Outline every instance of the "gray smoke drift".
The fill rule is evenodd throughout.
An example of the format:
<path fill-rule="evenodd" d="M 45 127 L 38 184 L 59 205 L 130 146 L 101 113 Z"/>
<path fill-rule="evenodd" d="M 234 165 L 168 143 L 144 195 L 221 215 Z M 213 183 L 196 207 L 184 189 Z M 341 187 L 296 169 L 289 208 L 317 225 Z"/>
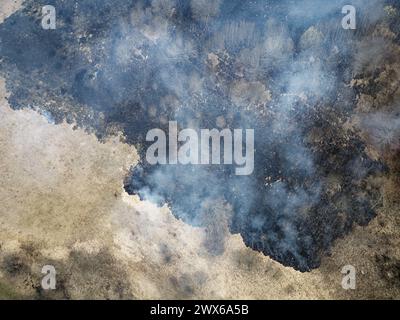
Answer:
<path fill-rule="evenodd" d="M 94 131 L 100 138 L 118 131 L 123 131 L 127 142 L 135 145 L 142 156 L 142 161 L 125 180 L 126 190 L 159 204 L 168 203 L 176 216 L 189 223 L 206 227 L 210 237 L 205 245 L 214 254 L 222 253 L 225 230 L 240 233 L 247 245 L 268 255 L 280 262 L 304 271 L 317 267 L 321 257 L 330 247 L 334 240 L 349 231 L 354 224 L 367 224 L 375 213 L 371 204 L 379 197 L 375 191 L 365 192 L 363 181 L 369 176 L 382 170 L 382 166 L 367 157 L 362 139 L 345 129 L 344 124 L 354 112 L 356 93 L 349 85 L 354 71 L 361 72 L 366 69 L 365 60 L 357 57 L 360 40 L 367 37 L 371 28 L 385 18 L 384 0 L 364 1 L 278 1 L 200 0 L 182 1 L 176 0 L 128 1 L 116 0 L 79 1 L 42 0 L 26 2 L 26 8 L 13 15 L 0 26 L 1 71 L 7 79 L 11 104 L 15 109 L 35 105 L 47 112 L 56 123 L 65 120 Z M 146 134 L 152 128 L 168 129 L 168 121 L 177 121 L 180 127 L 198 129 L 247 128 L 256 130 L 254 175 L 241 177 L 234 175 L 234 166 L 186 166 L 178 165 L 150 166 L 145 162 Z M 45 3 L 57 7 L 58 28 L 50 32 L 39 29 L 40 9 Z M 359 23 L 357 31 L 341 29 L 342 9 L 343 4 L 353 4 L 358 10 Z M 380 41 L 371 41 L 371 52 L 379 53 Z M 214 238 L 217 246 L 210 246 Z"/>

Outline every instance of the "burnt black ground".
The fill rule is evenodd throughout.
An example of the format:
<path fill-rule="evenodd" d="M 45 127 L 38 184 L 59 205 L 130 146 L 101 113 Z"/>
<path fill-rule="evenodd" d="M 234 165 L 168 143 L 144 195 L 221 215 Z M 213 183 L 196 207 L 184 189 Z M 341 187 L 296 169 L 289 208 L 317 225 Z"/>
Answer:
<path fill-rule="evenodd" d="M 384 171 L 383 165 L 372 160 L 365 154 L 365 146 L 357 134 L 344 128 L 344 124 L 354 112 L 357 92 L 347 86 L 353 72 L 353 49 L 356 42 L 368 34 L 369 26 L 377 22 L 368 16 L 374 9 L 364 8 L 361 26 L 357 31 L 342 30 L 340 26 L 342 1 L 333 1 L 330 8 L 321 9 L 322 2 L 315 0 L 315 7 L 305 8 L 291 1 L 221 1 L 219 12 L 206 20 L 198 18 L 188 1 L 129 1 L 117 0 L 77 1 L 42 0 L 25 2 L 25 7 L 6 20 L 0 27 L 0 72 L 6 79 L 12 108 L 34 108 L 56 123 L 65 120 L 94 132 L 101 139 L 121 129 L 128 143 L 138 148 L 142 161 L 124 181 L 127 192 L 161 203 L 168 203 L 176 216 L 191 224 L 208 225 L 207 212 L 214 209 L 212 203 L 223 202 L 234 207 L 229 226 L 232 233 L 240 233 L 247 245 L 286 265 L 304 271 L 316 268 L 335 240 L 349 232 L 354 225 L 365 225 L 375 216 L 381 194 L 367 182 L 370 177 Z M 145 162 L 146 132 L 153 128 L 167 129 L 166 121 L 177 120 L 183 129 L 195 120 L 197 128 L 215 128 L 215 118 L 224 116 L 228 128 L 255 128 L 256 148 L 254 175 L 246 177 L 234 176 L 234 166 L 150 166 Z M 258 66 L 247 66 L 239 57 L 243 49 L 250 48 L 275 35 L 278 39 L 292 40 L 293 47 L 270 61 L 267 53 Z M 239 80 L 250 83 L 261 83 L 273 93 L 271 101 L 251 102 L 246 106 L 233 101 L 231 88 Z M 255 29 L 242 39 L 225 41 L 225 51 L 212 39 L 216 35 L 226 33 L 224 25 L 239 21 L 254 23 Z M 57 9 L 57 30 L 43 30 L 40 26 L 40 7 L 52 3 Z M 167 33 L 154 42 L 145 37 L 143 29 L 158 20 L 157 31 L 167 24 Z M 188 83 L 194 73 L 204 81 L 201 91 L 194 93 Z M 321 30 L 322 40 L 304 38 L 303 34 L 313 26 Z M 208 59 L 211 52 L 219 58 L 218 67 L 211 67 Z M 126 59 L 122 61 L 117 48 L 128 45 Z M 144 13 L 136 21 L 132 22 L 132 10 Z M 178 54 L 170 53 L 170 45 L 176 40 Z M 292 8 L 299 8 L 300 14 L 294 14 Z M 137 48 L 143 55 L 131 54 Z M 155 114 L 148 113 L 152 106 L 156 109 Z M 307 96 L 306 100 L 298 96 L 301 92 Z M 81 48 L 90 48 L 90 54 Z M 174 3 L 170 8 L 164 3 Z"/>

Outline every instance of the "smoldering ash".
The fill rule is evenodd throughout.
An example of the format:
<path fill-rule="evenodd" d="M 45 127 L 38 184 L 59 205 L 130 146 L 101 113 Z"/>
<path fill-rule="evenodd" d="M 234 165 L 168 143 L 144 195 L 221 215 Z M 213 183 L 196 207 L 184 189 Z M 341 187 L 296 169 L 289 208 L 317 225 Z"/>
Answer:
<path fill-rule="evenodd" d="M 154 165 L 158 164 L 163 165 L 169 164 L 194 165 L 218 165 L 222 164 L 227 165 L 235 165 L 240 167 L 235 169 L 235 175 L 249 175 L 253 173 L 254 167 L 254 129 L 245 129 L 245 140 L 243 140 L 243 129 L 237 129 L 232 130 L 228 129 L 219 130 L 217 129 L 201 129 L 199 134 L 196 130 L 189 128 L 184 129 L 178 132 L 178 125 L 176 121 L 170 121 L 168 135 L 161 129 L 156 128 L 149 131 L 146 136 L 146 141 L 156 141 L 148 147 L 146 154 L 146 159 L 149 164 Z M 179 147 L 179 143 L 184 143 L 180 146 Z M 167 143 L 167 135 L 168 137 L 168 146 Z M 223 155 L 221 152 L 223 148 Z"/>

